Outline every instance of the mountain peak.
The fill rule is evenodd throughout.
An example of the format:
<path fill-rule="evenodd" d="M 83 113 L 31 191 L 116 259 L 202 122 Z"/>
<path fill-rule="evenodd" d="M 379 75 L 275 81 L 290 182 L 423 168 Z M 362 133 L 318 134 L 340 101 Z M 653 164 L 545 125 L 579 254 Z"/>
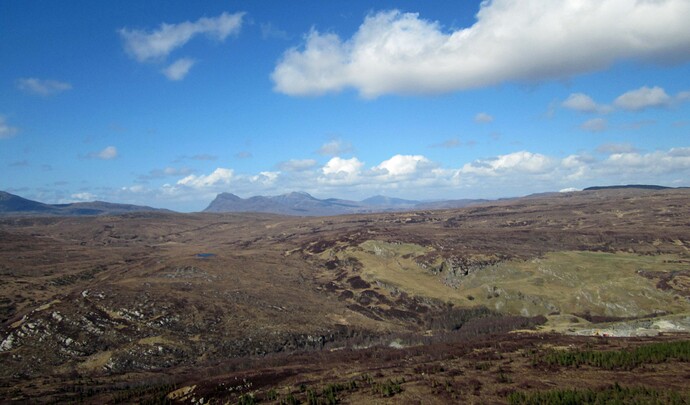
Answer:
<path fill-rule="evenodd" d="M 281 195 L 281 197 L 283 197 L 295 199 L 317 199 L 308 193 L 303 191 L 294 191 L 289 193 Z"/>
<path fill-rule="evenodd" d="M 237 201 L 242 200 L 242 198 L 232 193 L 224 192 L 223 192 L 219 194 L 218 193 L 217 197 L 225 200 Z"/>

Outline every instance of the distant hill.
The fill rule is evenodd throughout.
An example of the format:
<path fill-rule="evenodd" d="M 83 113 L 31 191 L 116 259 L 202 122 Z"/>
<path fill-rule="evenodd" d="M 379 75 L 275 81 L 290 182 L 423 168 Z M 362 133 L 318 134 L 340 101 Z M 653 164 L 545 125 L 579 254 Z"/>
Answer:
<path fill-rule="evenodd" d="M 0 191 L 0 216 L 19 216 L 40 215 L 63 216 L 84 216 L 107 215 L 114 215 L 135 212 L 149 211 L 170 212 L 169 210 L 153 208 L 154 207 L 112 203 L 99 201 L 89 202 L 83 202 L 64 204 L 47 204 L 27 199 L 4 191 Z"/>
<path fill-rule="evenodd" d="M 333 199 L 320 200 L 304 192 L 294 192 L 276 196 L 255 196 L 244 199 L 230 193 L 220 193 L 203 212 L 258 212 L 288 215 L 315 216 L 340 215 L 340 214 L 360 212 L 362 207 L 359 203 L 352 201 Z"/>
<path fill-rule="evenodd" d="M 408 200 L 377 195 L 378 196 L 371 197 L 361 201 L 360 203 L 364 205 L 371 206 L 401 207 L 405 206 L 410 207 L 415 207 L 421 203 L 418 201 L 412 200 Z"/>
<path fill-rule="evenodd" d="M 585 191 L 606 190 L 611 189 L 638 189 L 659 190 L 670 189 L 673 187 L 669 187 L 657 185 L 636 185 L 621 185 L 601 186 L 597 186 L 589 187 L 582 190 Z"/>
<path fill-rule="evenodd" d="M 344 200 L 331 198 L 327 199 L 318 199 L 304 192 L 294 192 L 276 196 L 255 196 L 244 199 L 230 193 L 220 193 L 203 212 L 256 212 L 304 216 L 326 216 L 361 213 L 368 213 L 425 209 L 441 209 L 458 208 L 487 201 L 488 200 L 455 200 L 432 202 L 425 202 L 388 197 L 379 195 L 359 201 Z"/>

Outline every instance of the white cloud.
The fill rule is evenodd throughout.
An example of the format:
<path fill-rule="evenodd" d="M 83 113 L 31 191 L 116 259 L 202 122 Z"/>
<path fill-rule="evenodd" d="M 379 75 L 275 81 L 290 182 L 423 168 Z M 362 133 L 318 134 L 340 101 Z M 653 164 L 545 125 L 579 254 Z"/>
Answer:
<path fill-rule="evenodd" d="M 690 2 L 683 0 L 650 1 L 626 0 L 543 1 L 537 0 L 495 0 L 482 2 L 474 25 L 466 29 L 446 30 L 439 23 L 422 19 L 418 14 L 387 11 L 369 15 L 351 38 L 343 40 L 336 34 L 313 30 L 306 35 L 303 47 L 286 50 L 272 73 L 276 91 L 292 95 L 316 95 L 355 87 L 364 98 L 393 93 L 440 93 L 487 86 L 507 81 L 534 81 L 569 77 L 576 74 L 603 69 L 620 60 L 683 61 L 690 59 L 690 26 L 685 19 L 690 13 Z"/>
<path fill-rule="evenodd" d="M 633 172 L 647 175 L 652 174 L 661 174 L 675 172 L 690 169 L 690 148 L 673 148 L 667 152 L 659 151 L 643 154 L 637 152 L 612 154 L 604 161 L 604 165 L 613 170 L 622 170 L 629 173 Z"/>
<path fill-rule="evenodd" d="M 256 175 L 250 177 L 250 181 L 254 183 L 260 183 L 266 185 L 270 185 L 275 183 L 279 176 L 281 172 L 263 171 Z"/>
<path fill-rule="evenodd" d="M 122 187 L 121 190 L 126 192 L 139 194 L 147 191 L 146 187 L 140 184 L 138 184 L 133 186 L 127 187 Z"/>
<path fill-rule="evenodd" d="M 118 156 L 118 152 L 116 147 L 112 146 L 109 146 L 98 152 L 92 152 L 87 155 L 90 158 L 94 158 L 104 160 L 110 160 L 115 158 Z"/>
<path fill-rule="evenodd" d="M 1 115 L 0 116 L 0 139 L 7 139 L 12 137 L 15 135 L 19 132 L 19 128 L 11 126 L 7 123 L 5 117 Z"/>
<path fill-rule="evenodd" d="M 427 167 L 431 165 L 431 161 L 422 155 L 402 155 L 398 154 L 376 166 L 374 170 L 383 172 L 390 176 L 401 176 L 413 174 L 425 166 Z"/>
<path fill-rule="evenodd" d="M 669 156 L 674 157 L 690 157 L 690 147 L 678 147 L 676 148 L 671 148 L 668 153 Z"/>
<path fill-rule="evenodd" d="M 338 175 L 355 176 L 359 174 L 364 163 L 360 161 L 354 157 L 349 159 L 345 159 L 338 157 L 332 157 L 322 169 L 323 175 Z"/>
<path fill-rule="evenodd" d="M 333 197 L 351 199 L 360 199 L 379 194 L 415 199 L 448 198 L 492 198 L 518 196 L 537 192 L 579 189 L 594 185 L 611 184 L 638 184 L 689 185 L 686 179 L 690 178 L 690 147 L 680 147 L 644 153 L 622 146 L 609 148 L 611 152 L 604 155 L 584 152 L 563 157 L 551 156 L 524 150 L 459 164 L 459 168 L 441 168 L 437 163 L 419 155 L 396 155 L 370 168 L 356 158 L 344 159 L 335 156 L 319 169 L 287 172 L 269 171 L 237 175 L 232 169 L 218 168 L 210 174 L 185 176 L 175 183 L 149 189 L 141 185 L 117 189 L 118 200 L 161 207 L 155 201 L 165 202 L 168 207 L 177 204 L 202 209 L 221 191 L 230 191 L 239 195 L 274 195 L 295 191 L 306 191 L 320 198 Z"/>
<path fill-rule="evenodd" d="M 656 86 L 651 88 L 645 86 L 638 89 L 627 92 L 618 97 L 614 102 L 616 106 L 626 110 L 636 111 L 652 107 L 658 107 L 667 106 L 672 102 L 672 98 L 667 94 L 664 89 Z"/>
<path fill-rule="evenodd" d="M 164 59 L 175 49 L 181 47 L 194 37 L 198 35 L 204 35 L 219 41 L 223 41 L 230 35 L 239 33 L 242 25 L 242 20 L 245 13 L 230 14 L 225 12 L 218 16 L 210 18 L 206 17 L 201 18 L 194 22 L 187 21 L 177 24 L 162 23 L 157 30 L 151 31 L 123 28 L 118 31 L 124 42 L 125 50 L 133 57 L 140 62 L 156 61 Z"/>
<path fill-rule="evenodd" d="M 287 161 L 279 163 L 277 166 L 280 170 L 291 172 L 296 172 L 308 170 L 314 168 L 317 164 L 316 160 L 310 159 L 292 159 Z"/>
<path fill-rule="evenodd" d="M 318 154 L 326 156 L 336 156 L 352 152 L 353 149 L 351 144 L 343 141 L 339 139 L 333 139 L 321 146 L 317 152 Z"/>
<path fill-rule="evenodd" d="M 20 78 L 17 82 L 17 87 L 21 90 L 33 94 L 43 96 L 51 96 L 71 89 L 73 87 L 70 83 L 44 79 L 32 78 Z"/>
<path fill-rule="evenodd" d="M 481 112 L 476 115 L 474 119 L 476 123 L 489 123 L 493 121 L 494 120 L 493 116 L 483 112 Z"/>
<path fill-rule="evenodd" d="M 216 168 L 210 175 L 189 175 L 176 182 L 180 186 L 185 186 L 197 189 L 209 188 L 212 187 L 229 185 L 233 178 L 234 172 L 232 169 L 222 168 Z"/>
<path fill-rule="evenodd" d="M 588 120 L 581 124 L 580 128 L 586 131 L 593 132 L 600 132 L 605 131 L 608 127 L 608 123 L 606 119 L 602 118 L 595 118 Z"/>
<path fill-rule="evenodd" d="M 597 112 L 597 103 L 590 97 L 582 93 L 572 93 L 561 105 L 566 108 L 582 112 Z"/>
<path fill-rule="evenodd" d="M 542 154 L 525 151 L 519 151 L 508 154 L 502 155 L 493 158 L 476 160 L 475 162 L 465 164 L 458 172 L 462 174 L 476 174 L 486 176 L 498 176 L 510 172 L 514 173 L 518 172 L 527 173 L 542 173 L 546 171 L 554 165 L 554 160 Z"/>
<path fill-rule="evenodd" d="M 79 193 L 71 194 L 71 198 L 74 203 L 74 201 L 79 202 L 87 202 L 96 200 L 96 195 L 93 194 L 88 192 L 83 192 Z"/>
<path fill-rule="evenodd" d="M 581 93 L 571 93 L 568 98 L 561 103 L 561 107 L 585 113 L 595 113 L 606 114 L 614 111 L 614 106 L 619 109 L 631 111 L 638 111 L 654 107 L 665 107 L 684 102 L 690 98 L 690 92 L 686 91 L 679 92 L 675 97 L 669 96 L 663 88 L 657 86 L 651 87 L 644 86 L 638 89 L 631 90 L 617 97 L 613 102 L 613 106 L 597 103 L 588 95 Z M 629 128 L 636 129 L 642 126 L 653 123 L 649 121 L 639 121 L 632 124 Z"/>
<path fill-rule="evenodd" d="M 608 113 L 612 111 L 611 107 L 606 105 L 602 105 L 597 103 L 589 96 L 585 94 L 581 93 L 573 93 L 565 100 L 560 104 L 565 108 L 585 113 Z"/>
<path fill-rule="evenodd" d="M 190 58 L 181 58 L 176 61 L 170 65 L 166 68 L 162 70 L 163 74 L 170 80 L 174 81 L 178 81 L 184 78 L 188 74 L 190 69 L 197 62 Z"/>

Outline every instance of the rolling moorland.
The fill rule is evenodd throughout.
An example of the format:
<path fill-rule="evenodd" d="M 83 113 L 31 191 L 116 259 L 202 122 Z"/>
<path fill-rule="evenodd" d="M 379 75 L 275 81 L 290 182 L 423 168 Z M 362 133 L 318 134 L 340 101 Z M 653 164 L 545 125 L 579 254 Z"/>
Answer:
<path fill-rule="evenodd" d="M 623 188 L 552 194 L 483 203 L 463 208 L 296 218 L 265 213 L 180 213 L 141 211 L 113 215 L 0 217 L 0 396 L 4 401 L 115 403 L 425 403 L 558 403 L 555 398 L 637 400 L 662 403 L 688 403 L 690 383 L 690 189 Z"/>

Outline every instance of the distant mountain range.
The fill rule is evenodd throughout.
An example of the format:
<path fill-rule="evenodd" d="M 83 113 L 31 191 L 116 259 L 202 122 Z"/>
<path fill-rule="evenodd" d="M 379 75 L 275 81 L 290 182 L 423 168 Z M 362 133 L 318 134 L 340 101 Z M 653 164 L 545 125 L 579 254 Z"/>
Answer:
<path fill-rule="evenodd" d="M 583 191 L 609 190 L 612 189 L 637 189 L 658 190 L 669 189 L 674 187 L 669 187 L 657 185 L 614 185 L 610 186 L 594 186 L 583 189 Z"/>
<path fill-rule="evenodd" d="M 459 208 L 488 201 L 477 199 L 450 200 L 434 202 L 426 202 L 379 196 L 371 197 L 361 201 L 355 201 L 331 198 L 327 199 L 318 199 L 304 192 L 294 192 L 276 196 L 255 196 L 244 199 L 230 193 L 220 193 L 203 212 L 259 212 L 289 215 L 312 216 L 323 216 L 362 213 L 427 209 L 436 209 Z"/>
<path fill-rule="evenodd" d="M 83 202 L 64 204 L 47 204 L 31 200 L 2 191 L 0 191 L 0 216 L 85 216 L 108 215 L 115 215 L 133 212 L 153 211 L 166 212 L 172 212 L 168 210 L 136 205 L 111 203 L 99 201 L 89 202 Z"/>
<path fill-rule="evenodd" d="M 467 199 L 432 201 L 409 200 L 389 197 L 379 195 L 358 201 L 331 198 L 325 199 L 318 199 L 305 192 L 293 192 L 276 196 L 254 196 L 245 199 L 231 193 L 219 193 L 203 212 L 253 212 L 303 216 L 328 216 L 348 214 L 390 212 L 413 210 L 453 209 L 484 203 L 492 200 L 480 199 Z M 137 205 L 112 203 L 99 201 L 62 204 L 47 204 L 27 199 L 0 190 L 0 216 L 82 216 L 115 215 L 136 212 L 156 211 L 161 212 L 174 212 L 169 210 Z M 610 186 L 596 186 L 586 188 L 582 191 L 589 191 L 619 189 L 634 189 L 657 190 L 674 188 L 655 185 L 614 185 Z M 539 195 L 556 194 L 558 193 L 542 193 Z"/>

